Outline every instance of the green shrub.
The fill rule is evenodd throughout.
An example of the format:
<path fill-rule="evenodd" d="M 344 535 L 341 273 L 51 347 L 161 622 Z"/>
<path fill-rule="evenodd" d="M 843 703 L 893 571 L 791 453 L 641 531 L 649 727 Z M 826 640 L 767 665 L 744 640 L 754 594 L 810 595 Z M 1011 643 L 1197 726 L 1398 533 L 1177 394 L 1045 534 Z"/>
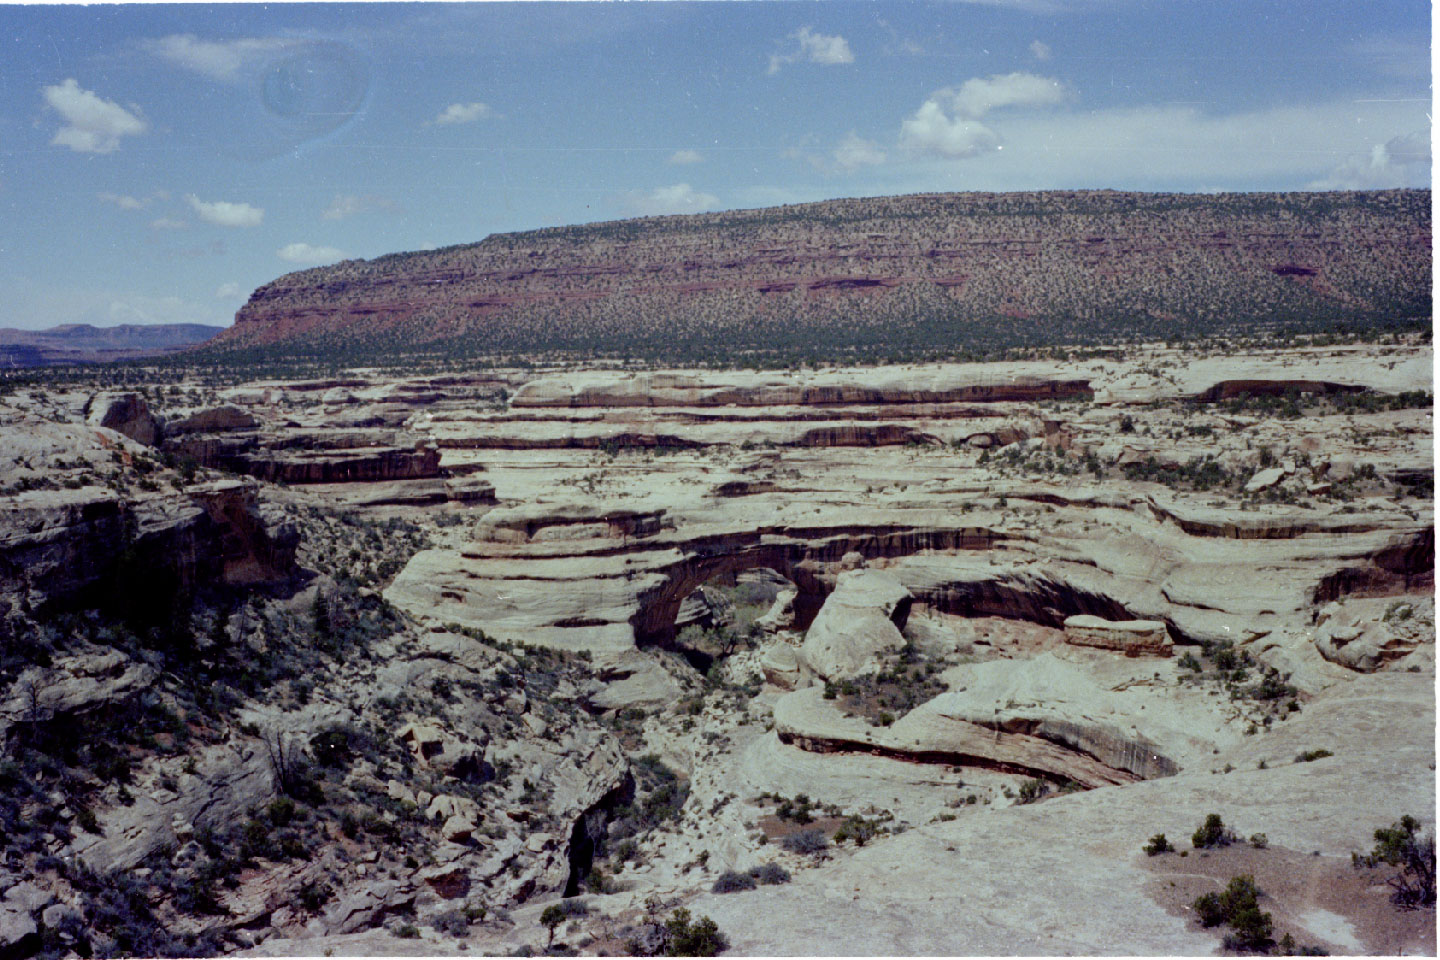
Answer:
<path fill-rule="evenodd" d="M 1224 892 L 1206 894 L 1194 900 L 1193 907 L 1203 926 L 1210 927 L 1227 924 L 1233 932 L 1225 937 L 1224 945 L 1227 949 L 1242 950 L 1266 950 L 1272 943 L 1273 920 L 1270 914 L 1260 911 L 1258 904 L 1260 892 L 1251 875 L 1242 875 L 1231 879 Z"/>
<path fill-rule="evenodd" d="M 1234 834 L 1226 828 L 1221 817 L 1217 814 L 1209 814 L 1201 827 L 1196 830 L 1192 836 L 1192 843 L 1195 848 L 1200 849 L 1226 846 L 1233 842 L 1235 838 Z"/>
<path fill-rule="evenodd" d="M 1401 872 L 1387 881 L 1394 891 L 1392 898 L 1397 905 L 1409 909 L 1421 906 L 1433 906 L 1436 902 L 1436 852 L 1434 836 L 1420 837 L 1420 821 L 1408 815 L 1390 827 L 1377 829 L 1374 833 L 1376 844 L 1369 855 L 1363 857 L 1352 853 L 1352 860 L 1357 867 L 1361 865 L 1372 867 L 1384 863 L 1401 868 Z"/>
<path fill-rule="evenodd" d="M 1164 833 L 1158 833 L 1151 838 L 1148 843 L 1141 848 L 1148 856 L 1155 856 L 1163 853 L 1175 851 L 1173 845 L 1169 842 Z"/>
<path fill-rule="evenodd" d="M 689 910 L 677 908 L 665 925 L 667 934 L 666 955 L 678 957 L 695 956 L 714 956 L 727 947 L 729 943 L 710 917 L 702 917 L 692 922 Z"/>
<path fill-rule="evenodd" d="M 1041 779 L 1029 779 L 1022 783 L 1019 794 L 1019 802 L 1025 804 L 1034 802 L 1042 798 L 1050 792 L 1050 785 Z"/>

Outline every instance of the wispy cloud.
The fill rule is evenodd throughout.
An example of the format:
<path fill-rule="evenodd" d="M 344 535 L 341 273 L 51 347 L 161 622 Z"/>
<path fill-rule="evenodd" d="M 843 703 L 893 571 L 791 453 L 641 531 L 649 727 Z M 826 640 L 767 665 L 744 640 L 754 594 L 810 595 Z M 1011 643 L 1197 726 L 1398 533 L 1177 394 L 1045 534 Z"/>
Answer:
<path fill-rule="evenodd" d="M 673 165 L 684 165 L 702 162 L 703 158 L 699 152 L 693 149 L 682 149 L 676 151 L 669 157 L 667 162 Z"/>
<path fill-rule="evenodd" d="M 468 103 L 454 103 L 448 106 L 429 123 L 436 125 L 451 125 L 472 123 L 480 120 L 493 118 L 497 116 L 496 112 L 485 103 L 476 101 Z"/>
<path fill-rule="evenodd" d="M 703 212 L 719 206 L 719 199 L 715 195 L 694 189 L 687 183 L 680 183 L 671 186 L 661 187 L 647 193 L 632 195 L 628 205 L 632 212 L 644 216 Z"/>
<path fill-rule="evenodd" d="M 840 65 L 854 63 L 854 57 L 847 40 L 840 35 L 827 35 L 815 33 L 807 25 L 787 36 L 787 40 L 795 41 L 788 52 L 771 55 L 767 72 L 772 75 L 778 72 L 784 65 L 804 61 L 826 65 Z"/>
<path fill-rule="evenodd" d="M 378 211 L 394 211 L 398 205 L 388 198 L 374 195 L 355 195 L 337 194 L 321 215 L 323 220 L 340 220 L 354 215 Z"/>
<path fill-rule="evenodd" d="M 1417 131 L 1375 144 L 1368 153 L 1349 157 L 1329 175 L 1308 185 L 1312 189 L 1380 189 L 1400 187 L 1430 187 L 1432 153 L 1429 131 Z"/>
<path fill-rule="evenodd" d="M 150 223 L 150 228 L 157 230 L 178 230 L 187 228 L 188 224 L 184 221 L 167 217 L 155 218 Z"/>
<path fill-rule="evenodd" d="M 234 282 L 228 282 L 220 285 L 215 292 L 215 298 L 220 299 L 236 299 L 242 297 L 242 290 L 239 284 Z"/>
<path fill-rule="evenodd" d="M 345 254 L 337 248 L 329 246 L 319 246 L 301 242 L 288 244 L 277 251 L 277 256 L 281 259 L 292 263 L 308 265 L 316 265 L 332 263 L 346 258 Z"/>
<path fill-rule="evenodd" d="M 221 201 L 209 202 L 201 201 L 196 195 L 190 194 L 185 198 L 191 207 L 202 220 L 212 224 L 229 227 L 252 227 L 260 225 L 263 219 L 264 210 L 247 203 Z"/>
<path fill-rule="evenodd" d="M 879 165 L 886 161 L 887 155 L 884 149 L 875 141 L 862 138 L 853 129 L 836 149 L 833 155 L 835 162 L 844 169 L 851 170 L 861 167 Z"/>
<path fill-rule="evenodd" d="M 1032 42 L 1029 46 L 1029 50 L 1034 58 L 1039 61 L 1047 61 L 1051 59 L 1052 53 L 1051 47 L 1047 44 L 1037 39 Z"/>
<path fill-rule="evenodd" d="M 122 195 L 103 191 L 96 194 L 99 200 L 111 204 L 125 210 L 139 210 L 144 208 L 147 202 L 128 195 Z"/>
<path fill-rule="evenodd" d="M 174 65 L 214 80 L 231 81 L 239 79 L 245 66 L 254 61 L 294 45 L 296 41 L 280 38 L 243 38 L 220 41 L 202 40 L 191 34 L 177 34 L 143 42 L 142 47 L 153 55 Z"/>
<path fill-rule="evenodd" d="M 980 120 L 994 110 L 1009 107 L 1053 105 L 1066 99 L 1066 90 L 1058 81 L 1033 74 L 1017 72 L 985 78 L 973 78 L 958 87 L 947 87 L 933 93 L 911 117 L 902 122 L 899 141 L 902 148 L 916 154 L 955 159 L 965 158 L 1000 149 L 1000 137 Z"/>
<path fill-rule="evenodd" d="M 42 93 L 47 105 L 61 115 L 65 123 L 54 136 L 50 144 L 67 147 L 77 152 L 107 154 L 118 149 L 121 137 L 142 134 L 148 129 L 148 124 L 133 112 L 80 87 L 75 79 L 67 78 L 62 84 L 43 87 Z"/>

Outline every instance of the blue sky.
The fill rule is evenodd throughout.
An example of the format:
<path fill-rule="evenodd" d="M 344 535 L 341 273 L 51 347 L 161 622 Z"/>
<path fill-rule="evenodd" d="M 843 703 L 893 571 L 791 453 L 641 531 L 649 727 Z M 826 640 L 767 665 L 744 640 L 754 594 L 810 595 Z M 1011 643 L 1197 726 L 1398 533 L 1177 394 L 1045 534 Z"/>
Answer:
<path fill-rule="evenodd" d="M 289 270 L 354 257 L 478 240 L 494 232 L 631 216 L 761 206 L 838 197 L 938 191 L 1091 188 L 1188 191 L 1365 188 L 1430 185 L 1430 3 L 1237 0 L 999 0 L 935 3 L 776 2 L 19 6 L 0 6 L 0 326 L 38 328 L 60 323 L 228 322 L 254 288 Z"/>

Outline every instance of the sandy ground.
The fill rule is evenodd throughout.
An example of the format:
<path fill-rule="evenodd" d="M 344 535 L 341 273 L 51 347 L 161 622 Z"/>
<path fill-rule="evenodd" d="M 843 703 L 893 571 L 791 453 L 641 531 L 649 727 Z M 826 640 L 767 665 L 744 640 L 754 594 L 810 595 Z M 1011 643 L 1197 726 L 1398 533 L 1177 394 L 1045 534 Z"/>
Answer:
<path fill-rule="evenodd" d="M 1289 932 L 1299 944 L 1320 946 L 1334 955 L 1436 955 L 1435 909 L 1404 910 L 1392 904 L 1386 879 L 1396 872 L 1393 868 L 1355 869 L 1349 859 L 1272 847 L 1254 850 L 1247 842 L 1208 851 L 1188 850 L 1188 841 L 1177 844 L 1187 856 L 1173 853 L 1144 858 L 1154 876 L 1146 891 L 1171 914 L 1193 918 L 1192 902 L 1205 893 L 1223 890 L 1231 878 L 1246 874 L 1253 876 L 1262 893 L 1260 908 L 1272 914 L 1276 941 Z M 1228 927 L 1215 927 L 1217 947 Z"/>

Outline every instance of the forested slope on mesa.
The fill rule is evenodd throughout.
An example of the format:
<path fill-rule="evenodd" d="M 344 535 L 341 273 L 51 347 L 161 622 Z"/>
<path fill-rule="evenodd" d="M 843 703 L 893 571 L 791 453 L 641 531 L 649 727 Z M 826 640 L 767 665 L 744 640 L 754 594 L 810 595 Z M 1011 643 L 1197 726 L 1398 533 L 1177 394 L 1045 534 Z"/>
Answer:
<path fill-rule="evenodd" d="M 1428 189 L 1369 192 L 1190 194 L 1114 192 L 973 193 L 837 200 L 763 209 L 606 222 L 490 236 L 479 243 L 351 261 L 289 274 L 259 288 L 211 350 L 363 357 L 384 354 L 399 345 L 457 355 L 580 351 L 703 363 L 755 352 L 802 358 L 830 353 L 892 357 L 983 352 L 1011 346 L 1095 342 L 1135 336 L 1161 338 L 1395 324 L 1430 317 L 1431 221 Z"/>

